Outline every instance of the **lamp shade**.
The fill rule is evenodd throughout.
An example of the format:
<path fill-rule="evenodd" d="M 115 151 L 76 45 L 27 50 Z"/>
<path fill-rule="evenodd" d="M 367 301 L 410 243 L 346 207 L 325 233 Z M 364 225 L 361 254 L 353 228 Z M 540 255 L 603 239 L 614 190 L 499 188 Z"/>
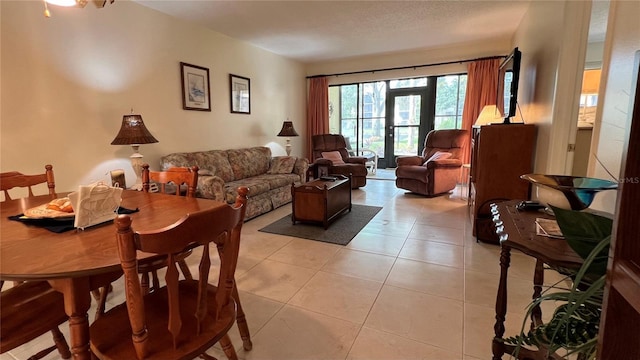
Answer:
<path fill-rule="evenodd" d="M 299 136 L 299 135 L 295 130 L 291 121 L 284 121 L 283 124 L 282 128 L 278 134 L 277 135 L 277 136 L 282 137 L 286 137 Z"/>
<path fill-rule="evenodd" d="M 494 123 L 502 122 L 501 116 L 498 110 L 496 105 L 485 105 L 482 110 L 474 124 L 475 126 L 484 125 L 488 125 Z"/>
<path fill-rule="evenodd" d="M 158 141 L 148 130 L 143 122 L 142 116 L 140 115 L 130 114 L 132 115 L 124 115 L 120 130 L 116 137 L 111 143 L 113 145 L 125 145 L 142 144 L 157 143 Z"/>

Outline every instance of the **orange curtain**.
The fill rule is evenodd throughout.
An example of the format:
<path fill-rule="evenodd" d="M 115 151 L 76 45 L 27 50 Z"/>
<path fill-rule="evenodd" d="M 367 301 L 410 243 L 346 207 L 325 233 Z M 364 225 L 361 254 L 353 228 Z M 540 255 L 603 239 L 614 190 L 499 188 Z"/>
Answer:
<path fill-rule="evenodd" d="M 466 142 L 466 145 L 463 151 L 462 159 L 464 163 L 470 163 L 470 154 L 471 130 L 474 123 L 485 105 L 495 105 L 497 92 L 498 80 L 498 71 L 501 59 L 500 58 L 476 61 L 469 63 L 468 70 L 466 94 L 463 111 L 462 124 L 462 128 L 468 131 L 469 136 Z"/>
<path fill-rule="evenodd" d="M 311 157 L 313 153 L 312 149 L 311 136 L 319 134 L 325 134 L 329 133 L 329 126 L 328 81 L 327 77 L 317 77 L 309 79 L 309 89 L 307 115 L 307 134 L 308 154 L 307 158 L 313 161 Z"/>

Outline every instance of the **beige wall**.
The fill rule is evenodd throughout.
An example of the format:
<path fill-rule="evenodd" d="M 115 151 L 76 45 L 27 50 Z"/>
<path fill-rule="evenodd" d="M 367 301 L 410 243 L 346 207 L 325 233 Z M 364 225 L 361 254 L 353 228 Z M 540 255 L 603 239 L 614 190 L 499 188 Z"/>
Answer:
<path fill-rule="evenodd" d="M 518 30 L 513 43 L 518 46 L 523 53 L 518 101 L 525 123 L 536 123 L 538 131 L 534 171 L 540 173 L 563 174 L 567 165 L 567 147 L 570 142 L 571 126 L 575 127 L 578 109 L 579 89 L 586 50 L 586 39 L 590 14 L 590 2 L 532 2 L 530 7 Z"/>
<path fill-rule="evenodd" d="M 619 178 L 621 173 L 621 167 L 623 151 L 628 140 L 630 125 L 630 116 L 633 91 L 632 87 L 635 57 L 640 48 L 640 23 L 637 18 L 640 13 L 640 2 L 634 1 L 612 1 L 604 49 L 603 68 L 604 75 L 600 85 L 599 104 L 592 142 L 592 146 L 599 160 L 603 163 L 604 167 L 597 162 L 593 156 L 590 160 L 588 175 L 604 179 L 612 179 L 608 172 Z M 606 191 L 596 197 L 592 207 L 598 209 L 614 213 L 617 193 L 612 191 Z"/>
<path fill-rule="evenodd" d="M 275 154 L 284 155 L 284 139 L 275 136 L 286 118 L 293 120 L 298 133 L 305 134 L 306 83 L 303 65 L 203 28 L 189 24 L 129 1 L 120 0 L 99 10 L 90 2 L 85 9 L 50 7 L 52 18 L 44 18 L 42 1 L 1 1 L 1 107 L 0 114 L 1 140 L 0 171 L 18 170 L 24 173 L 43 172 L 46 162 L 54 165 L 58 191 L 74 190 L 79 184 L 105 179 L 107 171 L 114 168 L 126 168 L 128 183 L 133 184 L 134 176 L 129 164 L 130 147 L 109 145 L 118 131 L 123 116 L 132 109 L 143 116 L 145 123 L 160 143 L 141 146 L 140 150 L 152 167 L 157 168 L 160 156 L 172 152 L 269 145 Z M 212 112 L 186 111 L 181 108 L 180 61 L 210 68 Z M 251 115 L 242 115 L 229 113 L 229 73 L 251 78 Z M 306 143 L 303 136 L 292 139 L 293 155 L 301 155 Z"/>

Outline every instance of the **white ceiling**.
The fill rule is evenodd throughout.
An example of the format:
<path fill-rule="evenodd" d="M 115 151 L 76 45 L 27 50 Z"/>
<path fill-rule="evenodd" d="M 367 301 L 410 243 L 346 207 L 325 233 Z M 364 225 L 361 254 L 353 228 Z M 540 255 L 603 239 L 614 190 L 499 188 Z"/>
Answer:
<path fill-rule="evenodd" d="M 203 26 L 236 39 L 243 40 L 253 45 L 283 56 L 304 62 L 324 61 L 357 56 L 434 48 L 485 40 L 511 39 L 532 0 L 458 0 L 440 1 L 436 0 L 410 1 L 312 1 L 308 0 L 288 1 L 254 1 L 234 0 L 228 1 L 184 0 L 180 1 L 162 0 L 133 0 L 142 5 Z"/>

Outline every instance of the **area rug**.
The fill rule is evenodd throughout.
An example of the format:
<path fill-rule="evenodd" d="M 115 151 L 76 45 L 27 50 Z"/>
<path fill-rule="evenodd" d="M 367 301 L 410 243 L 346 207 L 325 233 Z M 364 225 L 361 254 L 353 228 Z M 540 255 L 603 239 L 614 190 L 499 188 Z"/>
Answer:
<path fill-rule="evenodd" d="M 348 244 L 360 231 L 383 207 L 379 207 L 362 205 L 352 205 L 352 210 L 341 215 L 330 224 L 327 230 L 320 224 L 310 224 L 297 222 L 294 226 L 292 223 L 290 214 L 282 218 L 259 230 L 259 231 L 264 232 L 290 236 L 342 245 Z"/>

